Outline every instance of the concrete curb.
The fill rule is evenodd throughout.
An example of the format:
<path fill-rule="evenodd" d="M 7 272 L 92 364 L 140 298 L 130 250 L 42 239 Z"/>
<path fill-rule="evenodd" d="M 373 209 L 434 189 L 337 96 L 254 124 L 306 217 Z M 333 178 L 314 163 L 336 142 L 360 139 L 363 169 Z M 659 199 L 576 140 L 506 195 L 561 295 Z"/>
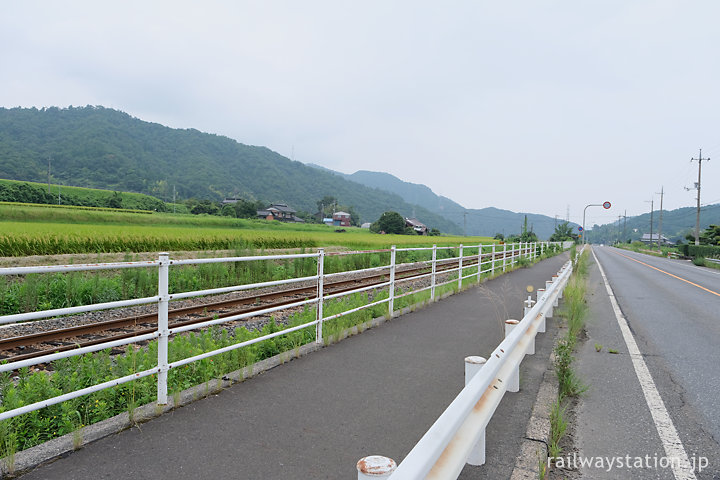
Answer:
<path fill-rule="evenodd" d="M 550 413 L 552 406 L 558 398 L 558 387 L 553 367 L 555 356 L 553 351 L 550 356 L 549 365 L 544 374 L 528 424 L 525 436 L 510 479 L 514 480 L 535 479 L 540 478 L 540 463 L 547 460 L 550 437 Z M 552 344 L 557 344 L 557 334 Z"/>

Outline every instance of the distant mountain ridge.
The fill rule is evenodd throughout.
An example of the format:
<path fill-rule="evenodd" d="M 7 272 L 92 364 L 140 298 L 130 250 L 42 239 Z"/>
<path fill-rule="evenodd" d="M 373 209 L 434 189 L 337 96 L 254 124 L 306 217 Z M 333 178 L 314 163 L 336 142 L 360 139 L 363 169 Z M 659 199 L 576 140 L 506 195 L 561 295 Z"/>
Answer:
<path fill-rule="evenodd" d="M 309 164 L 309 166 L 333 173 L 342 177 L 367 186 L 384 190 L 397 194 L 409 203 L 418 205 L 455 223 L 462 231 L 467 230 L 468 235 L 493 236 L 498 233 L 508 236 L 521 233 L 527 214 L 528 226 L 542 239 L 547 239 L 554 232 L 556 224 L 562 221 L 544 215 L 527 213 L 519 213 L 492 207 L 488 207 L 481 209 L 468 209 L 446 197 L 435 194 L 430 188 L 425 185 L 406 182 L 388 173 L 361 170 L 351 174 L 346 174 L 334 171 L 318 165 Z"/>
<path fill-rule="evenodd" d="M 0 178 L 47 183 L 49 163 L 52 183 L 150 194 L 166 201 L 172 200 L 174 190 L 180 199 L 194 197 L 216 200 L 235 195 L 255 200 L 286 203 L 298 210 L 314 213 L 317 209 L 316 202 L 326 195 L 336 197 L 340 204 L 354 207 L 363 222 L 374 222 L 384 211 L 395 210 L 405 216 L 415 216 L 428 226 L 447 233 L 463 233 L 457 224 L 421 206 L 411 205 L 396 194 L 362 185 L 289 159 L 264 147 L 245 145 L 229 138 L 189 129 L 174 129 L 135 118 L 123 112 L 103 107 L 88 106 L 64 108 L 0 108 Z"/>

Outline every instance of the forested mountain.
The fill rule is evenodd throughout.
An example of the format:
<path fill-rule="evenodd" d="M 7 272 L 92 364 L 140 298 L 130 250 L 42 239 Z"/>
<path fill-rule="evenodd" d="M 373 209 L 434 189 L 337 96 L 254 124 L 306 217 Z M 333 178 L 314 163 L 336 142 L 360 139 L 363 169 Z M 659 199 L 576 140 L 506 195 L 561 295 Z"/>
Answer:
<path fill-rule="evenodd" d="M 345 178 L 373 188 L 377 188 L 398 194 L 408 203 L 418 205 L 455 223 L 462 231 L 466 229 L 468 234 L 472 235 L 493 236 L 498 233 L 508 236 L 521 233 L 527 214 L 528 227 L 537 234 L 540 239 L 547 239 L 554 232 L 556 224 L 560 222 L 546 215 L 518 213 L 491 207 L 480 209 L 467 209 L 448 198 L 435 194 L 428 186 L 406 182 L 390 174 L 382 172 L 374 172 L 361 170 L 348 175 L 311 164 L 313 167 L 332 172 Z M 575 228 L 577 224 L 570 224 Z"/>
<path fill-rule="evenodd" d="M 179 199 L 194 197 L 219 200 L 227 196 L 239 196 L 247 199 L 286 203 L 299 210 L 313 212 L 317 210 L 317 201 L 327 195 L 338 199 L 339 204 L 354 207 L 363 222 L 374 221 L 386 210 L 394 210 L 405 216 L 415 216 L 430 227 L 449 233 L 462 233 L 462 227 L 420 206 L 412 205 L 395 194 L 362 185 L 288 159 L 264 147 L 248 146 L 226 137 L 204 133 L 191 129 L 175 129 L 137 119 L 125 113 L 108 108 L 87 106 L 74 108 L 14 109 L 0 108 L 0 178 L 29 181 L 47 182 L 49 163 L 52 183 L 150 194 L 167 201 L 172 200 L 174 187 Z"/>

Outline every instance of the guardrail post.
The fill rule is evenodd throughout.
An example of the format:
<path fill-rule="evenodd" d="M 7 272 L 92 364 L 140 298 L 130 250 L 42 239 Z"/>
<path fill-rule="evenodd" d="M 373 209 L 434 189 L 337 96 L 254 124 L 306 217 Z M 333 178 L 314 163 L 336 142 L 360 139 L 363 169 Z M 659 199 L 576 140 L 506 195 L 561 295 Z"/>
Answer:
<path fill-rule="evenodd" d="M 485 451 L 485 428 L 479 434 L 476 442 L 468 457 L 467 462 L 468 464 L 477 466 L 484 465 L 486 460 Z M 483 357 L 477 356 L 469 356 L 464 359 L 465 371 L 465 387 L 482 368 L 485 364 L 487 360 Z"/>
<path fill-rule="evenodd" d="M 390 273 L 389 298 L 389 318 L 393 318 L 394 314 L 394 298 L 395 282 L 396 260 L 396 245 L 391 246 Z"/>
<path fill-rule="evenodd" d="M 553 303 L 553 307 L 558 307 L 559 303 L 559 298 L 561 298 L 562 289 L 558 288 L 558 295 L 556 295 L 554 300 Z M 552 278 L 552 282 L 557 282 L 558 280 L 558 275 L 554 275 L 550 278 Z"/>
<path fill-rule="evenodd" d="M 157 405 L 167 405 L 167 380 L 169 367 L 168 366 L 168 345 L 169 341 L 168 320 L 169 290 L 169 254 L 163 251 L 159 256 L 158 289 L 158 364 L 157 387 Z"/>
<path fill-rule="evenodd" d="M 519 362 L 510 376 L 507 381 L 507 392 L 519 392 Z M 518 320 L 510 319 L 505 321 L 505 338 L 507 338 L 515 327 L 519 324 Z"/>
<path fill-rule="evenodd" d="M 546 329 L 546 316 L 547 315 L 543 314 L 538 328 L 538 332 L 541 333 L 545 333 Z M 540 302 L 541 299 L 545 293 L 546 289 L 538 289 L 537 292 L 537 302 Z"/>
<path fill-rule="evenodd" d="M 458 283 L 458 290 L 462 290 L 463 265 L 463 246 L 461 243 L 459 246 L 459 259 L 458 276 L 459 274 Z"/>
<path fill-rule="evenodd" d="M 482 251 L 483 247 L 481 243 L 478 247 L 478 261 L 477 266 L 478 270 L 477 275 L 477 280 L 479 284 L 481 280 L 482 268 Z"/>
<path fill-rule="evenodd" d="M 547 311 L 546 316 L 549 317 L 553 317 L 554 313 L 554 306 L 555 305 L 551 304 Z M 546 291 L 549 291 L 551 287 L 553 282 L 551 281 L 546 281 Z"/>
<path fill-rule="evenodd" d="M 397 466 L 395 461 L 387 457 L 376 455 L 372 455 L 363 458 L 357 462 L 356 466 L 358 473 L 357 480 L 384 480 L 389 478 L 392 473 L 396 470 Z"/>
<path fill-rule="evenodd" d="M 324 249 L 320 248 L 318 251 L 317 270 L 318 279 L 317 280 L 317 306 L 316 343 L 321 344 L 323 343 L 323 320 L 324 290 Z"/>
<path fill-rule="evenodd" d="M 437 245 L 435 244 L 433 245 L 432 254 L 431 277 L 431 300 L 434 301 L 435 297 L 436 272 L 437 252 Z"/>

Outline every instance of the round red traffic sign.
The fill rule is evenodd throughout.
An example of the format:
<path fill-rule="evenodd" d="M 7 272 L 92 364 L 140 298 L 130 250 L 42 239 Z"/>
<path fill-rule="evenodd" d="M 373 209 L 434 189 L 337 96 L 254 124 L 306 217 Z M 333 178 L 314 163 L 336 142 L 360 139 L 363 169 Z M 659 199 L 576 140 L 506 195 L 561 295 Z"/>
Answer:
<path fill-rule="evenodd" d="M 607 201 L 603 203 L 603 208 L 608 209 L 612 208 L 611 207 L 611 203 L 608 201 Z"/>

